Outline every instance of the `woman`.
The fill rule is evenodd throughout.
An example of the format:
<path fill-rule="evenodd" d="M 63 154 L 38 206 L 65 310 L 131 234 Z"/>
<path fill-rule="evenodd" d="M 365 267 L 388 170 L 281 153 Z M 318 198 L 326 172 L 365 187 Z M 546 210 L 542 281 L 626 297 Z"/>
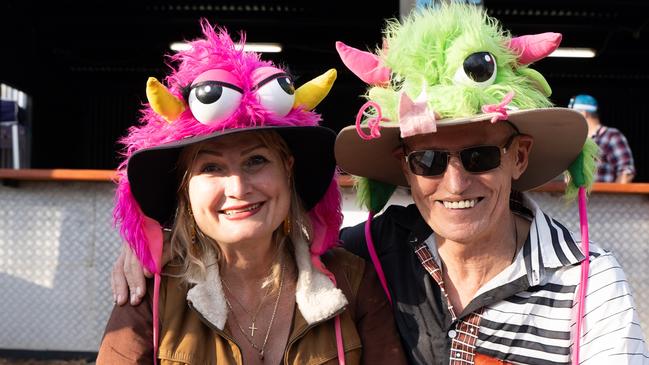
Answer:
<path fill-rule="evenodd" d="M 335 77 L 335 70 L 295 90 L 287 72 L 259 59 L 257 54 L 240 52 L 225 31 L 215 32 L 207 23 L 203 24 L 204 39 L 191 42 L 191 48 L 172 57 L 180 65 L 168 79 L 170 90 L 151 78 L 146 87 L 151 108 L 144 111 L 144 125 L 132 129 L 124 141 L 128 158 L 122 167 L 115 214 L 124 238 L 131 243 L 140 262 L 156 276 L 155 284 L 147 290 L 146 305 L 114 307 L 99 352 L 97 364 L 149 363 L 152 357 L 161 364 L 266 363 L 405 363 L 390 310 L 373 271 L 361 259 L 340 249 L 328 250 L 335 244 L 341 219 L 333 156 L 334 132 L 317 125 L 319 117 L 310 110 L 325 97 Z M 161 229 L 168 227 L 174 260 L 161 270 Z"/>

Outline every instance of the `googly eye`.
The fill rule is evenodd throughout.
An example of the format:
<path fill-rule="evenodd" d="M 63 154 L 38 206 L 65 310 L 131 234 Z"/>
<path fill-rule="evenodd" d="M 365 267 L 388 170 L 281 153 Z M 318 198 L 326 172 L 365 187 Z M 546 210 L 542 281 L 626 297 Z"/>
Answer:
<path fill-rule="evenodd" d="M 274 114 L 281 117 L 285 116 L 292 110 L 295 99 L 295 89 L 292 78 L 284 73 L 271 76 L 271 77 L 258 84 L 256 93 L 260 104 L 270 111 Z"/>
<path fill-rule="evenodd" d="M 496 79 L 497 69 L 496 61 L 492 54 L 488 52 L 477 52 L 468 56 L 464 61 L 462 67 L 458 68 L 453 79 L 455 84 L 470 86 L 477 86 L 483 88 L 492 85 Z"/>
<path fill-rule="evenodd" d="M 217 81 L 204 81 L 192 86 L 188 98 L 188 105 L 194 117 L 203 124 L 209 124 L 221 122 L 228 118 L 236 111 L 240 104 L 242 97 L 242 90 L 233 85 Z"/>

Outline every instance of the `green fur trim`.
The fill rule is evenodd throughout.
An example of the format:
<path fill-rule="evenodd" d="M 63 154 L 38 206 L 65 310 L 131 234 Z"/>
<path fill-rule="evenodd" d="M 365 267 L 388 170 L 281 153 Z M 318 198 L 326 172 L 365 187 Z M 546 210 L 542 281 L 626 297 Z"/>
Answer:
<path fill-rule="evenodd" d="M 535 81 L 539 90 L 541 90 L 546 97 L 551 96 L 552 90 L 550 86 L 547 82 L 543 75 L 537 71 L 530 68 L 521 68 L 518 72 Z"/>
<path fill-rule="evenodd" d="M 354 180 L 354 186 L 357 191 L 357 200 L 360 206 L 365 208 L 374 213 L 381 211 L 388 201 L 395 190 L 396 186 L 363 177 L 353 176 Z"/>
<path fill-rule="evenodd" d="M 426 8 L 415 11 L 401 23 L 395 20 L 388 22 L 385 32 L 385 47 L 376 51 L 392 71 L 393 76 L 390 84 L 384 87 L 372 87 L 366 96 L 380 105 L 384 116 L 392 120 L 397 119 L 399 94 L 404 91 L 414 101 L 425 88 L 430 107 L 444 118 L 469 116 L 481 113 L 481 106 L 498 103 L 512 90 L 515 94 L 510 106 L 520 109 L 543 108 L 553 106 L 547 97 L 551 89 L 540 74 L 518 64 L 517 56 L 508 46 L 512 36 L 501 28 L 497 20 L 486 15 L 484 11 L 474 6 L 452 3 L 433 8 Z M 494 83 L 488 86 L 468 85 L 457 84 L 454 80 L 455 73 L 462 69 L 464 60 L 471 54 L 485 51 L 492 54 L 496 62 L 497 71 Z"/>
<path fill-rule="evenodd" d="M 566 199 L 571 200 L 575 199 L 578 193 L 578 188 L 584 186 L 589 193 L 590 191 L 594 180 L 599 153 L 599 149 L 596 143 L 588 137 L 580 154 L 570 166 L 567 172 L 568 174 L 568 182 L 566 188 L 565 195 Z"/>

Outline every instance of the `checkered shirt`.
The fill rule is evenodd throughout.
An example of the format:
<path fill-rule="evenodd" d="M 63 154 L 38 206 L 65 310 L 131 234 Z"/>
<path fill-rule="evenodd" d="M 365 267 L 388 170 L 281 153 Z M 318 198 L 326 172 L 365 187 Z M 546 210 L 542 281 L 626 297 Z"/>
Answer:
<path fill-rule="evenodd" d="M 618 176 L 625 172 L 635 175 L 635 168 L 632 153 L 626 138 L 618 129 L 604 126 L 601 126 L 592 137 L 600 148 L 600 160 L 597 167 L 596 181 L 601 182 L 615 182 Z"/>

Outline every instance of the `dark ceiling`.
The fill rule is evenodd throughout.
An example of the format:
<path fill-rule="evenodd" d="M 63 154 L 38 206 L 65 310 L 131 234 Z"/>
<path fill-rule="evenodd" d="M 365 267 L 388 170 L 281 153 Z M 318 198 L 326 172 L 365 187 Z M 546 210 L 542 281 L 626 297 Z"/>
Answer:
<path fill-rule="evenodd" d="M 249 42 L 269 41 L 283 43 L 283 53 L 263 57 L 287 64 L 300 80 L 307 80 L 332 67 L 339 69 L 339 77 L 333 92 L 320 107 L 328 126 L 337 129 L 349 123 L 362 101 L 358 96 L 363 92 L 363 84 L 345 69 L 335 53 L 334 42 L 340 40 L 361 49 L 373 49 L 380 41 L 383 19 L 398 16 L 399 1 L 356 0 L 352 1 L 238 1 L 220 2 L 173 0 L 164 2 L 138 1 L 87 2 L 83 3 L 3 0 L 0 4 L 0 31 L 2 48 L 0 60 L 0 81 L 24 90 L 33 97 L 32 139 L 34 167 L 115 168 L 115 141 L 137 119 L 137 110 L 144 97 L 144 85 L 148 76 L 162 77 L 167 70 L 163 57 L 172 41 L 195 38 L 201 34 L 197 19 L 204 17 L 214 24 L 225 26 L 233 33 L 245 28 Z M 485 8 L 516 35 L 554 31 L 564 34 L 562 46 L 595 48 L 599 54 L 593 59 L 564 59 L 550 58 L 541 61 L 534 67 L 545 74 L 554 89 L 553 102 L 563 106 L 572 94 L 585 91 L 596 95 L 602 105 L 602 115 L 629 135 L 639 163 L 649 168 L 649 158 L 642 150 L 642 136 L 649 136 L 649 130 L 644 125 L 649 117 L 643 85 L 649 80 L 648 62 L 649 58 L 649 1 L 484 0 Z M 641 171 L 639 178 L 649 179 L 649 175 Z"/>

